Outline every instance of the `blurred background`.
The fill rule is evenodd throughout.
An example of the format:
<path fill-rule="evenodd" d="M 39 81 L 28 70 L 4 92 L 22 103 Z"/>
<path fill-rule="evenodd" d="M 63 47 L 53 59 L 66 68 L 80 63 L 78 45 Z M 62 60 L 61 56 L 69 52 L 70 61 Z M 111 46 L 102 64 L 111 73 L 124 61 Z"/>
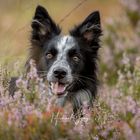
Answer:
<path fill-rule="evenodd" d="M 73 8 L 79 4 L 82 0 L 70 0 L 72 1 L 66 0 L 29 0 L 0 0 L 0 54 L 0 63 L 3 64 L 7 64 L 12 66 L 14 62 L 18 60 L 22 62 L 21 64 L 23 64 L 24 63 L 27 56 L 28 49 L 30 46 L 30 27 L 31 21 L 35 11 L 35 9 L 38 4 L 42 5 L 47 8 L 50 14 L 58 24 L 60 20 L 64 18 L 66 14 L 70 12 Z M 61 30 L 65 33 L 76 24 L 83 20 L 90 13 L 95 10 L 99 10 L 101 14 L 102 24 L 103 28 L 106 20 L 110 17 L 115 17 L 121 15 L 122 11 L 122 8 L 119 1 L 115 0 L 87 0 L 78 8 L 67 18 L 60 24 L 63 30 Z"/>

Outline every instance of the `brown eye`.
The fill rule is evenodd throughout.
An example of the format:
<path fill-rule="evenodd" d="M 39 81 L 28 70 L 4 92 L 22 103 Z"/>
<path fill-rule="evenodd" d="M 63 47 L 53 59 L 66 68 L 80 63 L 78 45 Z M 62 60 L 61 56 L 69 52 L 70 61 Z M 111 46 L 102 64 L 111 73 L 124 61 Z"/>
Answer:
<path fill-rule="evenodd" d="M 50 53 L 46 54 L 46 56 L 47 59 L 52 59 L 53 57 L 54 56 Z"/>
<path fill-rule="evenodd" d="M 78 62 L 79 62 L 80 58 L 79 60 L 79 57 L 75 56 L 73 57 L 73 61 Z"/>

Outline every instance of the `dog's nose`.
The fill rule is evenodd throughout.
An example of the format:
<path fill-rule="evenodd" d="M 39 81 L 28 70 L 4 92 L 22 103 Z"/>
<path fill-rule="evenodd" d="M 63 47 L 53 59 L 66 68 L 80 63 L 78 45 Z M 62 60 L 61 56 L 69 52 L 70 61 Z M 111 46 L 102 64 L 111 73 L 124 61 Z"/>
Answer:
<path fill-rule="evenodd" d="M 64 78 L 67 74 L 67 70 L 63 69 L 57 69 L 53 71 L 55 77 L 59 79 L 60 79 Z"/>

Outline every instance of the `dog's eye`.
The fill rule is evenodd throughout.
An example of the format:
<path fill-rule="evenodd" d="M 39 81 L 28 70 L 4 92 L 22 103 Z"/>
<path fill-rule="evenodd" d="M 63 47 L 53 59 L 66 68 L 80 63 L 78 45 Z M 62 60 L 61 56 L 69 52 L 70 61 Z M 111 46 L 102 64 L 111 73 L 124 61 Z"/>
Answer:
<path fill-rule="evenodd" d="M 80 61 L 78 60 L 80 60 L 78 56 L 73 56 L 72 60 L 73 58 L 73 61 L 78 62 Z"/>
<path fill-rule="evenodd" d="M 52 59 L 53 57 L 54 56 L 50 53 L 47 53 L 46 56 L 47 59 Z"/>

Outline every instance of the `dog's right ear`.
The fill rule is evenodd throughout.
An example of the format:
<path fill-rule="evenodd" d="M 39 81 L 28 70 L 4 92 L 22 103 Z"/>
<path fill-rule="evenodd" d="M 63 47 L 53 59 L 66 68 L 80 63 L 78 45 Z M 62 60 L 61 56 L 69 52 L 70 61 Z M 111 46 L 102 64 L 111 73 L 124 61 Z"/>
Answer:
<path fill-rule="evenodd" d="M 61 31 L 58 25 L 56 25 L 56 23 L 52 20 L 47 11 L 44 7 L 40 6 L 37 6 L 33 20 L 31 25 L 32 29 L 32 34 L 31 41 L 34 42 L 34 41 L 39 43 L 40 44 L 50 39 L 54 36 L 60 34 Z"/>

